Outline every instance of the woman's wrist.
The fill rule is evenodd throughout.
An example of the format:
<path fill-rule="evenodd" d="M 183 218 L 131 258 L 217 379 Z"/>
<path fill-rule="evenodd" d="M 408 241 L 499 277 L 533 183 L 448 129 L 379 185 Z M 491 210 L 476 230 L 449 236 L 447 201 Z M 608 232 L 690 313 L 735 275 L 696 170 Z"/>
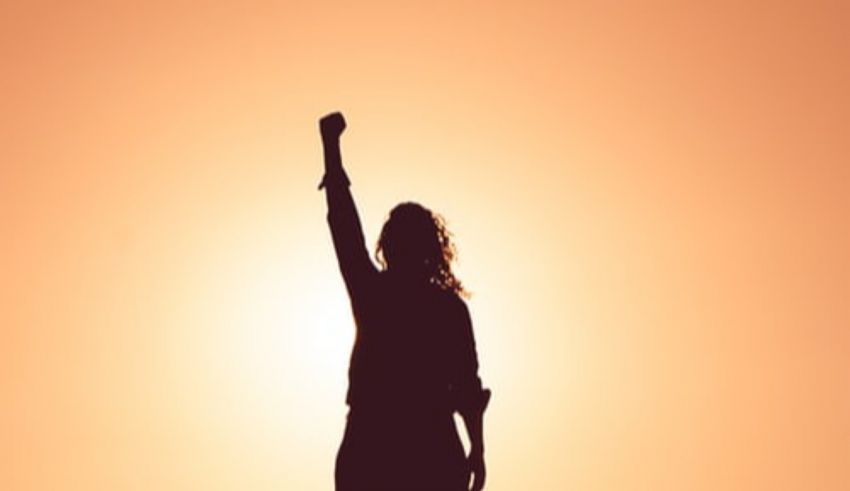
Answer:
<path fill-rule="evenodd" d="M 341 167 L 328 169 L 327 168 L 321 180 L 318 189 L 322 189 L 328 186 L 336 186 L 340 185 L 345 186 L 350 186 L 350 181 L 344 169 Z"/>

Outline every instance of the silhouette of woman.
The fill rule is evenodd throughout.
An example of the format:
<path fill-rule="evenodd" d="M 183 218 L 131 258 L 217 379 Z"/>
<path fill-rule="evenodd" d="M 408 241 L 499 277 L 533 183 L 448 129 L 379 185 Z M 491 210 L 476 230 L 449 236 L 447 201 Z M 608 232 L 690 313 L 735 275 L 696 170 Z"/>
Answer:
<path fill-rule="evenodd" d="M 331 113 L 320 120 L 326 168 L 319 189 L 325 188 L 328 208 L 327 217 L 339 265 L 350 300 L 357 330 L 349 366 L 349 385 L 346 399 L 349 409 L 344 436 L 337 455 L 335 474 L 336 491 L 411 490 L 452 491 L 468 490 L 472 474 L 472 490 L 482 490 L 485 478 L 482 420 L 491 392 L 482 388 L 469 310 L 462 297 L 464 290 L 449 267 L 455 251 L 442 219 L 417 203 L 397 204 L 383 227 L 375 254 L 381 271 L 370 260 L 355 203 L 349 189 L 350 182 L 342 166 L 339 139 L 347 124 L 340 113 Z M 452 416 L 456 410 L 462 416 L 471 444 L 470 456 L 466 457 Z"/>

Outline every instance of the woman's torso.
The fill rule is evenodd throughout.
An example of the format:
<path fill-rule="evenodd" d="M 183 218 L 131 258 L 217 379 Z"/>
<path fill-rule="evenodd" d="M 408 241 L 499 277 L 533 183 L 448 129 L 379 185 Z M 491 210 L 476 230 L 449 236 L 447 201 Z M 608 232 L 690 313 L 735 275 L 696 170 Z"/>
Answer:
<path fill-rule="evenodd" d="M 401 281 L 384 272 L 376 276 L 373 288 L 354 305 L 357 333 L 350 364 L 348 402 L 354 410 L 420 412 L 424 415 L 444 416 L 452 411 L 448 396 L 451 370 L 453 366 L 452 347 L 452 332 L 456 327 L 456 321 L 453 317 L 453 302 L 458 301 L 453 294 L 428 283 L 410 283 Z"/>

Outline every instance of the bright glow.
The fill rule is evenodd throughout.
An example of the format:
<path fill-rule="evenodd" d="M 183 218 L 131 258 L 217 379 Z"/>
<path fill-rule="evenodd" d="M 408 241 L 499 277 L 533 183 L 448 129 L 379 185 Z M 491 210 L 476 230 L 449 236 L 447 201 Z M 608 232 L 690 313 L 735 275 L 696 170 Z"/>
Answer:
<path fill-rule="evenodd" d="M 313 2 L 50 2 L 7 2 L 0 18 L 3 53 L 0 158 L 0 490 L 331 490 L 334 458 L 343 432 L 347 365 L 354 327 L 326 228 L 317 117 L 341 109 L 350 122 L 342 146 L 371 248 L 389 208 L 403 200 L 417 200 L 445 215 L 460 247 L 459 276 L 475 294 L 470 301 L 484 379 L 495 390 L 487 424 L 488 490 L 843 491 L 849 488 L 850 378 L 848 184 L 848 9 L 840 2 L 533 2 Z"/>

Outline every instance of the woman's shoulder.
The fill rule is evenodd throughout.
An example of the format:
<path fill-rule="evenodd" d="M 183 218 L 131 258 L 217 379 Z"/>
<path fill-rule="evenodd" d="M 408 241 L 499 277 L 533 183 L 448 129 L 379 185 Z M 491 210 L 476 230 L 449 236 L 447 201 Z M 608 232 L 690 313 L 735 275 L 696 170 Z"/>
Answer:
<path fill-rule="evenodd" d="M 436 294 L 442 306 L 447 310 L 452 311 L 450 312 L 455 315 L 468 316 L 469 310 L 466 301 L 459 295 L 455 292 L 450 290 L 439 288 L 435 288 L 437 293 Z"/>

